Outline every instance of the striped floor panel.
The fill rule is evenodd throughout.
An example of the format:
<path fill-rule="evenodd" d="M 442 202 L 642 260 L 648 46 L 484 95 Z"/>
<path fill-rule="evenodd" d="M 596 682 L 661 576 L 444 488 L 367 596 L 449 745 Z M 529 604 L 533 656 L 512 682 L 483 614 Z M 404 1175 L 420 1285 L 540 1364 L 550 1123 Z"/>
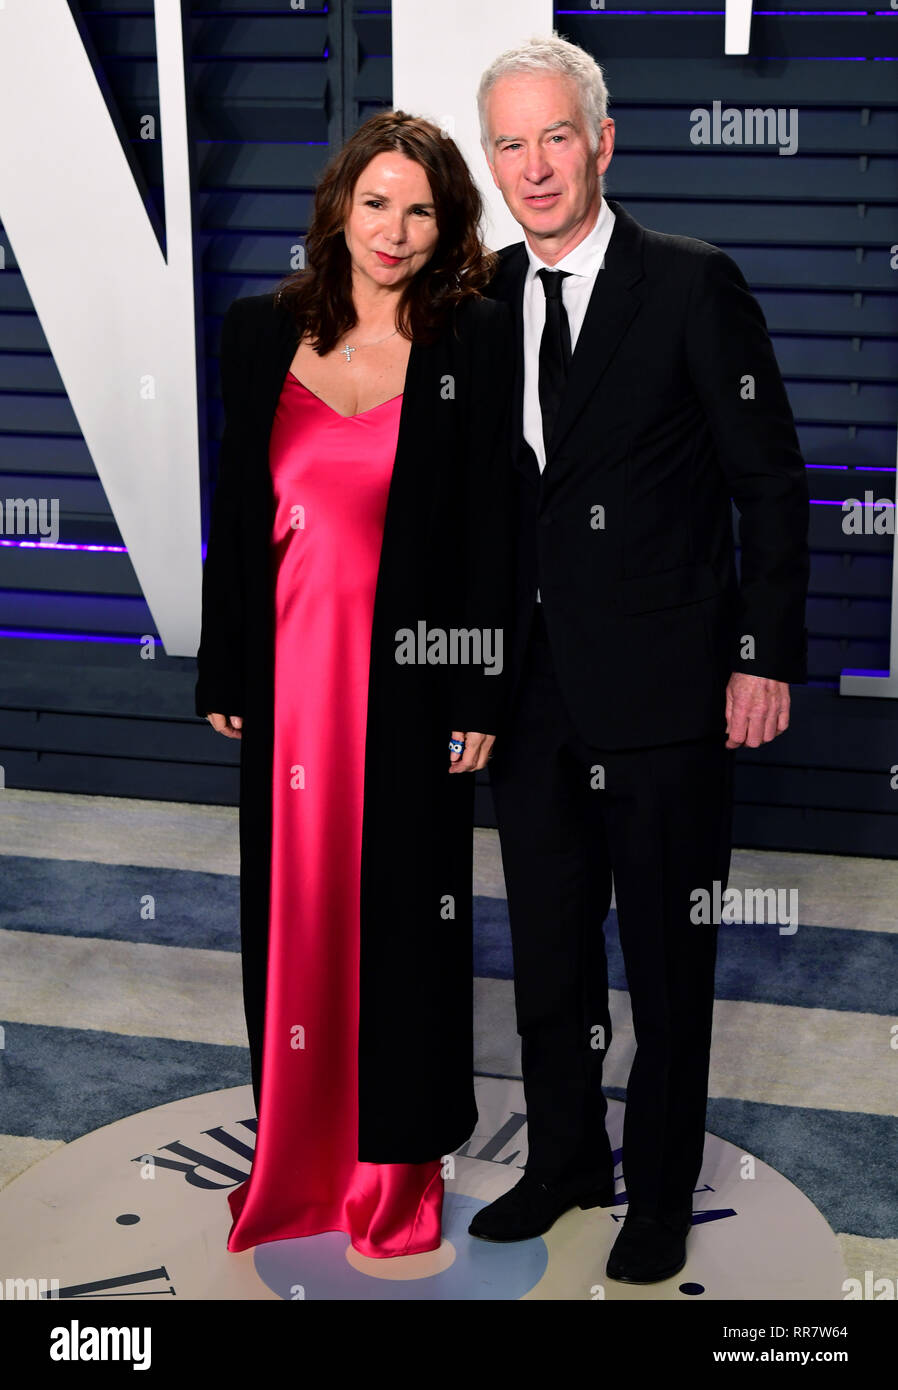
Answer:
<path fill-rule="evenodd" d="M 244 1084 L 250 1079 L 239 982 L 237 815 L 235 809 L 6 790 L 0 798 L 0 851 L 4 890 L 0 913 L 0 1071 L 0 1186 L 65 1142 L 124 1116 L 185 1096 Z M 730 886 L 796 888 L 799 930 L 783 936 L 775 926 L 725 925 L 721 930 L 708 1129 L 775 1167 L 805 1192 L 839 1235 L 849 1274 L 898 1277 L 897 1066 L 891 1029 L 898 1014 L 898 863 L 737 851 Z M 475 834 L 476 1066 L 481 1075 L 520 1076 L 507 917 L 496 833 L 478 830 Z M 614 912 L 606 923 L 614 1036 L 606 1069 L 607 1093 L 622 1100 L 634 1042 Z"/>

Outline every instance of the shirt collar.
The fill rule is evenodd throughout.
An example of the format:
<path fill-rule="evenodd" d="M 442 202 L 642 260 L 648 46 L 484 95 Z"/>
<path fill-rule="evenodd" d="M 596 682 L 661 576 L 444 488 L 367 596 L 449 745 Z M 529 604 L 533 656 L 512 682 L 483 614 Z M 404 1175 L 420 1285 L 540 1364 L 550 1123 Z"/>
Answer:
<path fill-rule="evenodd" d="M 606 200 L 602 197 L 597 221 L 584 239 L 554 266 L 550 267 L 532 250 L 526 237 L 524 243 L 529 262 L 528 280 L 534 279 L 539 269 L 546 268 L 558 271 L 563 270 L 573 275 L 594 278 L 601 266 L 607 247 L 611 224 L 614 220 L 614 215 Z"/>

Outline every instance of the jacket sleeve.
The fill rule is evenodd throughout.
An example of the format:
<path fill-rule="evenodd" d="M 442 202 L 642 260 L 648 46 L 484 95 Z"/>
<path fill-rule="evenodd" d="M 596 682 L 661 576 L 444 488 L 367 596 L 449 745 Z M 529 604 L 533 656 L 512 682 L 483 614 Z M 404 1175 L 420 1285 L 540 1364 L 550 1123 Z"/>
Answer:
<path fill-rule="evenodd" d="M 222 325 L 219 363 L 224 425 L 220 448 L 218 478 L 212 503 L 206 559 L 203 570 L 201 638 L 197 654 L 197 679 L 195 689 L 195 712 L 202 717 L 211 712 L 242 716 L 244 712 L 244 627 L 245 619 L 243 535 L 241 524 L 245 451 L 243 445 L 245 422 L 241 413 L 247 399 L 247 377 L 246 322 L 242 314 L 243 300 L 235 300 L 226 311 Z"/>
<path fill-rule="evenodd" d="M 461 436 L 464 442 L 464 456 L 459 462 L 459 494 L 453 503 L 463 523 L 462 569 L 456 610 L 461 628 L 480 632 L 482 662 L 450 667 L 449 715 L 453 729 L 495 734 L 507 688 L 507 665 L 511 654 L 510 627 L 513 597 L 511 486 L 511 420 L 515 350 L 510 309 L 502 301 L 478 300 L 468 318 L 466 391 Z"/>
<path fill-rule="evenodd" d="M 732 670 L 789 682 L 807 680 L 807 636 L 805 612 L 809 572 L 808 536 L 809 506 L 807 479 L 791 411 L 762 311 L 734 260 L 715 248 L 708 248 L 697 260 L 687 313 L 686 342 L 691 377 L 712 431 L 718 458 L 738 513 L 741 554 L 740 602 L 732 638 Z"/>

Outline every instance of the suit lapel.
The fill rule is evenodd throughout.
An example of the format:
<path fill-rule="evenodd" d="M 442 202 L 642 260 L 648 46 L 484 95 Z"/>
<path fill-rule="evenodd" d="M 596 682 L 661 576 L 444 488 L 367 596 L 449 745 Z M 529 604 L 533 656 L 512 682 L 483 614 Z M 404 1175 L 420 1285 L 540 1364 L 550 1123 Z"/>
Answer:
<path fill-rule="evenodd" d="M 267 360 L 269 369 L 264 375 L 261 388 L 260 407 L 261 411 L 260 428 L 266 441 L 270 436 L 275 413 L 286 376 L 299 344 L 299 331 L 291 313 L 282 305 L 277 305 L 272 297 L 272 310 L 275 320 L 271 348 Z"/>
<path fill-rule="evenodd" d="M 615 214 L 615 221 L 602 269 L 598 271 L 583 323 L 571 361 L 566 387 L 548 451 L 547 472 L 564 440 L 590 398 L 641 304 L 643 295 L 642 228 L 618 203 L 609 200 L 609 206 Z"/>
<path fill-rule="evenodd" d="M 502 264 L 488 292 L 508 302 L 511 311 L 515 337 L 515 360 L 513 418 L 515 429 L 513 464 L 533 480 L 539 481 L 540 473 L 537 457 L 523 435 L 524 365 L 523 297 L 528 261 L 523 241 L 514 245 L 504 256 Z"/>

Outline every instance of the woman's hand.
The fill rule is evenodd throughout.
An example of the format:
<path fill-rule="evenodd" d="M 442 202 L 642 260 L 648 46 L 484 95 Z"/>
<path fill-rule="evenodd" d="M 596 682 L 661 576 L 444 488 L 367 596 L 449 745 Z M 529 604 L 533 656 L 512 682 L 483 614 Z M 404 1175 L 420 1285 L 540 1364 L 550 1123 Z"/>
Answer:
<path fill-rule="evenodd" d="M 206 717 L 215 731 L 229 738 L 240 739 L 243 720 L 241 716 L 232 715 L 227 717 L 219 713 L 209 713 Z"/>
<path fill-rule="evenodd" d="M 449 773 L 475 771 L 485 767 L 491 752 L 495 739 L 495 735 L 470 732 L 453 731 L 450 738 L 464 743 L 464 753 L 450 752 L 450 760 Z"/>

